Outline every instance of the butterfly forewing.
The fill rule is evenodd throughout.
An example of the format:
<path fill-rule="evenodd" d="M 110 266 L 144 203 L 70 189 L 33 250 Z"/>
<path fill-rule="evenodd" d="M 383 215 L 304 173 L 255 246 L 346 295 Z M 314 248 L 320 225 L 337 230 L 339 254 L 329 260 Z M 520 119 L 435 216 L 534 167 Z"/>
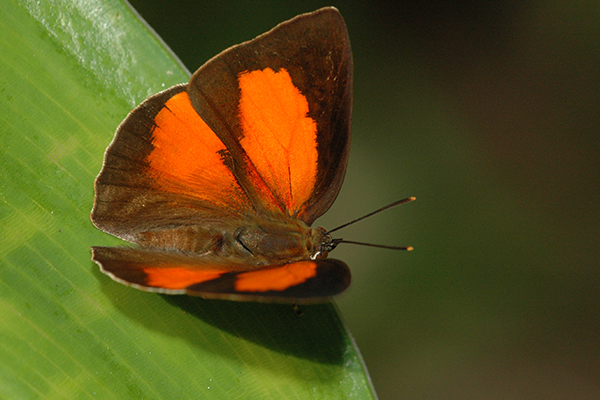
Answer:
<path fill-rule="evenodd" d="M 178 226 L 196 225 L 200 220 L 216 222 L 241 218 L 252 211 L 252 206 L 231 172 L 223 163 L 219 152 L 225 150 L 224 145 L 202 121 L 191 106 L 184 86 L 177 86 L 150 98 L 132 112 L 119 127 L 115 138 L 107 150 L 103 168 L 95 183 L 96 198 L 92 214 L 93 223 L 106 232 L 131 241 L 136 233 Z"/>
<path fill-rule="evenodd" d="M 349 41 L 345 25 L 341 16 L 335 9 L 327 8 L 291 19 L 251 41 L 230 48 L 208 62 L 194 74 L 187 89 L 196 110 L 227 146 L 235 166 L 234 172 L 258 210 L 271 210 L 275 207 L 310 224 L 331 206 L 341 187 L 347 163 L 350 139 L 350 121 L 352 101 L 352 61 Z M 248 79 L 253 85 L 245 84 Z"/>

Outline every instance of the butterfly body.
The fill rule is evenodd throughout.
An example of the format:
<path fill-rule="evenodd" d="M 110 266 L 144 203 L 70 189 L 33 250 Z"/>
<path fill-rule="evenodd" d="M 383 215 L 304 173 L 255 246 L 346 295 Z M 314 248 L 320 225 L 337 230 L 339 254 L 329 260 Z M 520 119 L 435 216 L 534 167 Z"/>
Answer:
<path fill-rule="evenodd" d="M 242 300 L 308 302 L 325 300 L 343 290 L 350 284 L 350 272 L 344 262 L 324 259 L 336 244 L 323 228 L 310 228 L 311 224 L 331 206 L 341 187 L 348 159 L 350 132 L 352 60 L 345 24 L 336 9 L 326 8 L 291 19 L 251 41 L 232 47 L 210 60 L 195 73 L 187 85 L 178 85 L 152 96 L 131 112 L 118 128 L 114 140 L 106 151 L 104 164 L 95 184 L 96 197 L 91 217 L 93 223 L 101 230 L 140 246 L 119 248 L 93 247 L 93 258 L 105 273 L 119 281 L 141 289 L 169 293 L 186 293 L 205 297 Z"/>
<path fill-rule="evenodd" d="M 207 257 L 221 258 L 257 266 L 273 264 L 279 262 L 290 262 L 313 259 L 317 258 L 331 247 L 331 237 L 321 228 L 314 229 L 307 226 L 302 221 L 291 219 L 287 221 L 267 220 L 263 219 L 252 224 L 241 225 L 233 224 L 209 228 L 204 225 L 195 225 L 181 228 L 142 232 L 138 234 L 136 238 L 131 241 L 144 247 L 157 248 L 172 251 L 180 251 Z"/>

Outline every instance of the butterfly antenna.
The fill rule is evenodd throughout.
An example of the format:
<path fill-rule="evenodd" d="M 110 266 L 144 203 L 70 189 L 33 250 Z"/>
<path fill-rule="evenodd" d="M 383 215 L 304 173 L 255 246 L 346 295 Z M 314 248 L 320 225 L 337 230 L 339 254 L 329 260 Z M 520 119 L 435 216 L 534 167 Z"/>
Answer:
<path fill-rule="evenodd" d="M 411 197 L 409 198 L 403 199 L 392 203 L 388 205 L 353 220 L 340 226 L 328 231 L 329 234 L 333 232 L 344 228 L 367 218 L 381 212 L 398 205 L 410 202 L 416 200 L 416 197 Z"/>
<path fill-rule="evenodd" d="M 359 245 L 379 248 L 397 250 L 401 250 L 412 251 L 414 248 L 411 246 L 404 247 L 400 246 L 392 246 L 375 244 L 371 243 L 352 241 L 350 241 L 342 239 L 333 239 L 332 242 L 334 245 L 334 247 L 341 243 L 345 243 Z"/>
<path fill-rule="evenodd" d="M 376 214 L 398 205 L 410 202 L 416 200 L 416 197 L 410 197 L 392 203 L 374 211 L 328 231 L 327 233 L 330 234 L 335 231 L 339 230 L 372 216 Z M 346 240 L 339 238 L 341 239 L 332 239 L 333 248 L 342 243 L 354 244 L 359 245 L 373 247 L 396 250 L 403 250 L 412 251 L 414 247 L 410 246 L 404 247 L 396 246 L 392 246 L 382 245 L 362 242 L 350 241 Z"/>

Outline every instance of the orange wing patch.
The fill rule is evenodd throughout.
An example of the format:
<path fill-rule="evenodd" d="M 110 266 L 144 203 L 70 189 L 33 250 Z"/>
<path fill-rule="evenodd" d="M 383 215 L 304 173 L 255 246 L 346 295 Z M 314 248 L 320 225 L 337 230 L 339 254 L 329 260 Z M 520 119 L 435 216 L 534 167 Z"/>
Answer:
<path fill-rule="evenodd" d="M 241 273 L 237 277 L 235 283 L 235 290 L 241 292 L 254 292 L 283 291 L 293 286 L 300 284 L 317 275 L 317 263 L 312 261 L 300 261 L 275 268 Z"/>
<path fill-rule="evenodd" d="M 309 109 L 307 99 L 293 83 L 288 72 L 283 68 L 276 72 L 269 68 L 239 74 L 241 94 L 239 109 L 242 129 L 244 134 L 241 145 L 270 190 L 285 206 L 291 216 L 297 215 L 303 205 L 310 197 L 316 182 L 318 154 L 317 149 L 317 126 L 315 121 L 307 116 Z"/>
<path fill-rule="evenodd" d="M 202 199 L 218 205 L 232 207 L 237 210 L 248 206 L 249 202 L 230 170 L 224 165 L 221 153 L 227 149 L 222 142 L 195 111 L 186 92 L 182 92 L 169 99 L 155 118 L 155 126 L 152 132 L 152 143 L 154 149 L 147 158 L 150 166 L 149 175 L 155 179 L 155 185 L 167 191 Z"/>
<path fill-rule="evenodd" d="M 178 267 L 162 265 L 160 268 L 143 268 L 143 270 L 146 275 L 146 280 L 145 285 L 153 287 L 175 290 L 184 289 L 192 285 L 216 279 L 228 271 L 202 270 L 196 270 Z"/>

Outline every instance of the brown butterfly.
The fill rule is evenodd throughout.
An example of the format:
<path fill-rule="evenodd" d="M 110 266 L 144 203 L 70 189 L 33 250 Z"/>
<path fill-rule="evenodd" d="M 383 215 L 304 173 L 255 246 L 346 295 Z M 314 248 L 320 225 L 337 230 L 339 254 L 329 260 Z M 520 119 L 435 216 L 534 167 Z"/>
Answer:
<path fill-rule="evenodd" d="M 351 275 L 346 263 L 325 257 L 341 240 L 332 238 L 324 228 L 310 228 L 314 220 L 328 210 L 341 188 L 348 162 L 352 100 L 352 59 L 349 39 L 343 19 L 335 8 L 324 8 L 287 21 L 253 40 L 231 47 L 210 60 L 195 72 L 187 85 L 177 85 L 149 98 L 129 114 L 118 128 L 114 139 L 106 151 L 103 167 L 95 183 L 95 201 L 91 216 L 93 224 L 105 232 L 139 245 L 135 247 L 92 247 L 93 259 L 112 279 L 144 290 L 174 294 L 188 294 L 211 298 L 288 302 L 322 301 L 345 290 L 350 283 Z"/>

